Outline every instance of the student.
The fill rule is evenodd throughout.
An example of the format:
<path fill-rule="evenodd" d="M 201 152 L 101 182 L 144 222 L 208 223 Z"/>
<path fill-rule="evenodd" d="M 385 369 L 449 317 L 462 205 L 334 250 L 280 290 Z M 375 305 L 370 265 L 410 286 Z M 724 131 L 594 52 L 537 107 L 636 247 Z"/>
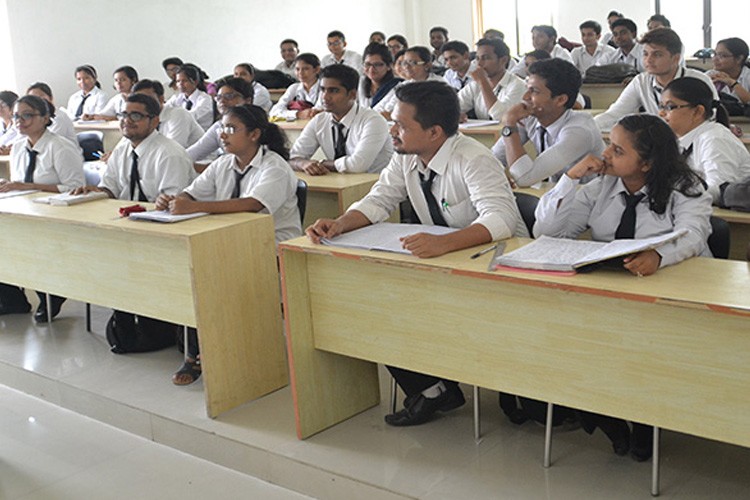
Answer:
<path fill-rule="evenodd" d="M 10 180 L 0 180 L 0 192 L 31 189 L 54 193 L 67 192 L 84 185 L 83 158 L 78 147 L 48 130 L 51 120 L 50 112 L 53 108 L 46 100 L 35 96 L 27 95 L 17 99 L 14 107 L 13 118 L 19 135 L 11 150 L 10 167 Z M 17 287 L 2 284 L 0 288 L 0 314 L 30 312 L 30 307 L 22 291 Z M 48 322 L 47 305 L 44 293 L 37 292 L 41 301 L 33 317 L 39 323 Z M 51 317 L 55 318 L 66 298 L 51 295 Z"/>
<path fill-rule="evenodd" d="M 320 61 L 316 55 L 308 53 L 298 55 L 295 61 L 295 73 L 298 83 L 290 85 L 275 105 L 271 109 L 270 116 L 276 118 L 283 118 L 287 120 L 312 118 L 321 109 L 319 85 Z"/>
<path fill-rule="evenodd" d="M 652 275 L 659 269 L 698 255 L 711 256 L 706 240 L 710 234 L 711 198 L 705 190 L 701 179 L 687 164 L 680 154 L 674 134 L 659 117 L 643 114 L 626 116 L 612 129 L 611 142 L 601 158 L 589 155 L 568 171 L 551 191 L 542 197 L 536 210 L 535 236 L 545 235 L 558 237 L 575 238 L 590 228 L 592 240 L 608 242 L 615 239 L 652 237 L 685 229 L 688 233 L 675 241 L 657 248 L 626 257 L 622 267 L 637 277 Z M 625 420 L 582 412 L 583 429 L 591 433 L 599 426 L 611 440 L 616 454 L 625 455 L 629 450 L 636 461 L 646 461 L 652 454 L 652 427 L 634 423 L 632 434 Z M 583 186 L 578 186 L 580 179 L 595 174 L 603 174 Z"/>
<path fill-rule="evenodd" d="M 176 81 L 176 76 L 177 72 L 184 64 L 180 58 L 176 57 L 170 57 L 162 61 L 162 66 L 169 80 L 166 82 L 165 87 L 171 89 L 174 94 L 178 92 Z"/>
<path fill-rule="evenodd" d="M 401 35 L 396 34 L 389 37 L 386 44 L 392 55 L 395 61 L 396 56 L 399 52 L 408 48 L 409 46 L 408 42 L 405 37 Z"/>
<path fill-rule="evenodd" d="M 108 99 L 107 95 L 101 90 L 101 85 L 98 81 L 97 73 L 93 66 L 89 65 L 84 65 L 76 68 L 75 73 L 76 82 L 81 92 L 77 92 L 70 96 L 67 107 L 67 112 L 70 118 L 74 120 L 79 120 L 84 115 L 93 115 L 97 114 L 106 106 Z"/>
<path fill-rule="evenodd" d="M 233 76 L 236 78 L 240 78 L 250 83 L 253 89 L 253 104 L 261 107 L 267 114 L 273 105 L 268 89 L 264 86 L 255 80 L 255 69 L 250 63 L 240 63 L 234 67 Z"/>
<path fill-rule="evenodd" d="M 659 14 L 654 14 L 648 19 L 647 24 L 647 32 L 657 28 L 662 27 L 671 28 L 671 24 L 669 20 L 663 15 Z"/>
<path fill-rule="evenodd" d="M 613 32 L 612 34 L 613 23 L 619 19 L 625 18 L 622 13 L 615 11 L 610 11 L 607 16 L 607 20 L 609 31 L 603 35 L 602 39 L 602 43 L 616 48 L 616 47 L 613 41 Z"/>
<path fill-rule="evenodd" d="M 173 107 L 184 107 L 187 111 L 191 113 L 199 125 L 206 131 L 214 121 L 214 110 L 212 98 L 206 93 L 202 71 L 194 65 L 187 64 L 182 66 L 177 70 L 175 80 L 179 93 L 175 94 L 166 102 L 166 106 Z"/>
<path fill-rule="evenodd" d="M 120 112 L 124 109 L 125 98 L 132 92 L 133 87 L 138 81 L 138 75 L 136 70 L 131 66 L 123 66 L 116 69 L 113 74 L 114 88 L 118 93 L 109 100 L 104 108 L 97 114 L 92 115 L 86 114 L 82 115 L 81 120 L 104 120 L 109 121 L 116 120 L 116 114 Z"/>
<path fill-rule="evenodd" d="M 296 193 L 297 179 L 286 161 L 288 154 L 285 146 L 286 138 L 277 126 L 269 123 L 265 112 L 257 106 L 244 105 L 230 108 L 221 119 L 221 140 L 227 153 L 216 160 L 188 187 L 177 195 L 160 194 L 156 201 L 156 208 L 162 210 L 168 209 L 172 214 L 187 214 L 196 212 L 225 213 L 247 212 L 271 214 L 274 220 L 276 243 L 302 235 Z M 190 328 L 185 362 L 172 378 L 174 385 L 187 385 L 193 383 L 201 374 L 201 369 L 196 330 Z"/>
<path fill-rule="evenodd" d="M 703 73 L 697 70 L 682 67 L 680 63 L 682 43 L 678 35 L 669 28 L 661 28 L 645 34 L 641 40 L 643 48 L 643 58 L 646 72 L 638 74 L 625 88 L 618 99 L 604 113 L 597 115 L 594 119 L 601 130 L 607 130 L 622 117 L 628 114 L 637 112 L 642 108 L 646 113 L 657 115 L 659 111 L 658 106 L 663 88 L 676 78 L 691 77 L 700 79 L 713 88 L 710 79 Z M 714 99 L 718 99 L 715 89 L 713 89 Z"/>
<path fill-rule="evenodd" d="M 442 70 L 447 66 L 441 49 L 444 44 L 449 41 L 448 31 L 445 27 L 437 26 L 430 29 L 429 36 L 430 40 L 430 44 L 433 50 L 432 53 L 432 64 L 434 69 L 438 71 Z"/>
<path fill-rule="evenodd" d="M 361 107 L 368 107 L 380 112 L 388 101 L 393 98 L 395 87 L 403 80 L 394 76 L 391 53 L 385 45 L 371 42 L 365 49 L 363 54 L 364 60 L 364 74 L 360 80 L 358 92 L 358 101 Z"/>
<path fill-rule="evenodd" d="M 195 120 L 193 116 L 185 108 L 179 107 L 165 107 L 164 92 L 163 87 L 159 81 L 146 79 L 138 82 L 133 88 L 133 93 L 147 95 L 154 99 L 159 103 L 161 110 L 159 117 L 158 131 L 164 136 L 176 142 L 185 149 L 195 144 L 202 137 L 204 132 L 201 126 Z"/>
<path fill-rule="evenodd" d="M 571 52 L 571 57 L 574 65 L 578 68 L 583 76 L 588 68 L 595 65 L 615 52 L 615 49 L 606 44 L 600 43 L 601 33 L 601 26 L 597 21 L 590 20 L 582 23 L 579 27 L 581 35 L 582 46 L 574 48 Z"/>
<path fill-rule="evenodd" d="M 460 41 L 454 40 L 446 43 L 441 47 L 441 52 L 448 68 L 443 76 L 452 87 L 459 91 L 467 85 L 471 79 L 470 73 L 476 69 L 477 65 L 476 60 L 471 60 L 469 48 L 466 44 Z"/>
<path fill-rule="evenodd" d="M 386 121 L 378 112 L 357 103 L 357 90 L 359 78 L 354 69 L 344 65 L 334 65 L 323 69 L 321 76 L 321 88 L 323 108 L 325 112 L 317 115 L 307 124 L 292 148 L 290 164 L 296 170 L 312 175 L 324 175 L 330 172 L 348 172 L 353 173 L 378 172 L 387 165 L 393 150 L 388 135 L 388 127 Z M 319 147 L 327 159 L 323 161 L 312 160 L 312 157 Z"/>
<path fill-rule="evenodd" d="M 489 39 L 497 39 L 505 41 L 504 40 L 504 34 L 502 31 L 492 28 L 485 30 L 484 34 L 483 34 L 482 38 Z"/>
<path fill-rule="evenodd" d="M 347 65 L 353 68 L 360 74 L 362 74 L 362 56 L 356 52 L 346 49 L 347 46 L 344 34 L 340 31 L 335 30 L 330 32 L 327 36 L 327 45 L 330 53 L 324 56 L 321 61 L 321 67 L 325 68 L 330 65 L 337 64 L 342 64 Z"/>
<path fill-rule="evenodd" d="M 405 54 L 407 49 L 405 49 L 398 52 L 394 55 L 393 71 L 395 76 L 405 81 L 409 79 L 409 76 L 404 72 L 403 58 Z"/>
<path fill-rule="evenodd" d="M 52 132 L 59 136 L 67 139 L 77 146 L 78 144 L 77 137 L 73 122 L 63 108 L 55 109 L 54 100 L 51 89 L 46 83 L 41 82 L 37 82 L 29 86 L 26 92 L 29 95 L 34 95 L 47 101 L 51 106 L 51 114 L 52 124 L 47 128 Z"/>
<path fill-rule="evenodd" d="M 717 43 L 715 53 L 713 57 L 713 70 L 707 73 L 715 85 L 718 92 L 731 95 L 745 104 L 750 103 L 750 69 L 747 65 L 748 55 L 748 44 L 740 38 L 728 38 L 721 40 Z"/>
<path fill-rule="evenodd" d="M 561 59 L 547 59 L 531 64 L 522 103 L 514 104 L 505 114 L 503 120 L 502 138 L 493 146 L 493 153 L 501 162 L 509 167 L 510 175 L 519 186 L 530 186 L 547 178 L 560 175 L 588 154 L 600 156 L 605 148 L 600 132 L 589 113 L 571 111 L 581 85 L 581 75 L 573 65 Z M 533 144 L 537 156 L 533 160 L 527 153 L 524 145 L 529 141 Z"/>
<path fill-rule="evenodd" d="M 409 198 L 421 223 L 453 227 L 461 230 L 441 236 L 418 232 L 403 239 L 402 246 L 417 257 L 428 258 L 501 239 L 527 234 L 502 167 L 486 148 L 474 140 L 457 133 L 460 112 L 456 94 L 449 86 L 438 82 L 420 82 L 399 87 L 396 92 L 398 101 L 393 113 L 394 124 L 390 130 L 396 153 L 367 196 L 350 207 L 345 214 L 334 220 L 321 218 L 306 230 L 307 236 L 315 242 L 386 220 L 399 203 Z M 445 412 L 462 406 L 466 400 L 456 382 L 392 367 L 388 368 L 407 395 L 404 410 L 385 416 L 386 423 L 395 426 L 417 425 L 426 422 L 438 411 Z"/>
<path fill-rule="evenodd" d="M 294 39 L 284 39 L 280 44 L 280 53 L 283 60 L 274 68 L 296 79 L 295 70 L 295 60 L 299 53 L 298 44 Z"/>
<path fill-rule="evenodd" d="M 750 176 L 740 181 L 721 185 L 720 191 L 719 206 L 733 210 L 737 210 L 741 211 L 750 212 Z M 750 245 L 748 248 L 748 259 L 750 262 Z"/>
<path fill-rule="evenodd" d="M 399 86 L 415 82 L 426 81 L 436 81 L 447 84 L 447 81 L 442 77 L 433 73 L 431 63 L 432 57 L 430 51 L 426 47 L 420 46 L 414 46 L 405 50 L 401 64 L 401 73 L 406 79 Z M 384 104 L 382 112 L 386 119 L 390 119 L 390 114 L 394 109 L 397 100 L 395 95 Z"/>
<path fill-rule="evenodd" d="M 703 81 L 692 78 L 682 78 L 672 81 L 662 92 L 660 106 L 660 115 L 677 135 L 683 155 L 691 167 L 702 175 L 708 186 L 708 191 L 716 205 L 720 202 L 720 186 L 725 183 L 737 182 L 750 175 L 750 154 L 743 143 L 730 131 L 728 115 L 720 102 L 714 100 L 710 86 Z"/>
<path fill-rule="evenodd" d="M 473 117 L 484 120 L 490 119 L 501 120 L 506 111 L 512 106 L 520 101 L 525 90 L 524 84 L 522 80 L 506 71 L 506 67 L 509 56 L 509 47 L 501 40 L 480 39 L 476 44 L 477 48 L 476 56 L 477 66 L 471 74 L 471 81 L 458 93 L 458 97 L 461 111 L 467 114 L 473 111 Z"/>
<path fill-rule="evenodd" d="M 229 77 L 216 81 L 218 90 L 214 98 L 219 111 L 222 116 L 231 108 L 247 104 L 253 104 L 254 97 L 253 88 L 247 81 L 240 78 Z M 194 163 L 202 160 L 211 159 L 224 153 L 221 144 L 222 124 L 221 119 L 212 125 L 201 137 L 198 141 L 187 149 L 187 154 Z M 204 166 L 196 166 L 196 170 L 200 171 Z"/>
<path fill-rule="evenodd" d="M 557 44 L 557 33 L 554 27 L 546 25 L 540 25 L 532 27 L 532 44 L 535 50 L 534 52 L 539 51 L 546 52 L 552 58 L 561 58 L 569 62 L 573 62 L 571 54 L 565 49 Z M 524 64 L 517 64 L 510 69 L 510 73 L 520 78 L 525 78 L 528 76 L 527 69 L 531 63 L 524 60 Z"/>
<path fill-rule="evenodd" d="M 637 32 L 637 25 L 630 19 L 621 18 L 612 23 L 612 27 L 613 41 L 617 49 L 599 61 L 598 65 L 602 65 L 620 63 L 632 65 L 639 72 L 645 72 L 643 58 L 643 45 L 636 42 Z"/>
<path fill-rule="evenodd" d="M 10 146 L 17 138 L 18 132 L 13 123 L 13 108 L 19 96 L 11 91 L 2 91 L 0 94 L 0 154 L 5 155 L 9 154 L 10 150 Z"/>
<path fill-rule="evenodd" d="M 379 31 L 376 31 L 370 34 L 368 45 L 369 44 L 375 43 L 379 44 L 384 45 L 386 40 L 386 36 L 383 32 Z"/>

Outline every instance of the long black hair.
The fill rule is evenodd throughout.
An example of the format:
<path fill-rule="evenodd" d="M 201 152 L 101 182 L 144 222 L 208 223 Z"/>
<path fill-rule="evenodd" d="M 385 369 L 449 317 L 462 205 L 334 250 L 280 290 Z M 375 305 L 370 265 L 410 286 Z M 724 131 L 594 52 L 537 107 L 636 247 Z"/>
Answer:
<path fill-rule="evenodd" d="M 713 110 L 716 109 L 716 122 L 721 124 L 728 128 L 730 127 L 728 113 L 720 101 L 714 99 L 712 89 L 704 82 L 696 78 L 686 77 L 676 79 L 669 83 L 663 90 L 668 91 L 677 98 L 684 101 L 693 106 L 702 106 L 704 110 L 704 118 L 709 121 L 713 116 Z"/>
<path fill-rule="evenodd" d="M 631 134 L 633 144 L 640 158 L 649 165 L 650 169 L 646 173 L 646 184 L 649 202 L 651 210 L 658 214 L 664 214 L 673 190 L 689 197 L 699 197 L 706 188 L 706 184 L 699 174 L 692 170 L 679 150 L 677 139 L 671 128 L 658 116 L 646 114 L 633 114 L 626 116 L 619 120 L 618 124 Z"/>
<path fill-rule="evenodd" d="M 248 104 L 230 108 L 226 114 L 235 117 L 243 123 L 249 132 L 258 128 L 261 132 L 260 143 L 281 156 L 285 160 L 289 160 L 289 154 L 288 141 L 284 132 L 276 125 L 268 121 L 268 117 L 263 109 L 257 106 Z"/>

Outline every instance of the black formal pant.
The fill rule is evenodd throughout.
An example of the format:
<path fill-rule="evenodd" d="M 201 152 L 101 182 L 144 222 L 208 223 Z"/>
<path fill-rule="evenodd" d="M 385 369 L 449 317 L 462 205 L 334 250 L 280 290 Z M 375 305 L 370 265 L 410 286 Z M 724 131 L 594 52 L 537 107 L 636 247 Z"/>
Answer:
<path fill-rule="evenodd" d="M 451 381 L 428 375 L 390 366 L 386 367 L 407 396 L 411 396 L 420 393 L 426 389 L 442 381 L 449 391 L 458 390 L 458 382 Z"/>

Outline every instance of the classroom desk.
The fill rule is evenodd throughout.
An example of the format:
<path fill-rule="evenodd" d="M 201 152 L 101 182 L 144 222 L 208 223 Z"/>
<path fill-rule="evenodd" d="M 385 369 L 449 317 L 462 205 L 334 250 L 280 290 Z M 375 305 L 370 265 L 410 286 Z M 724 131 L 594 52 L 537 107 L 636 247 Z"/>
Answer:
<path fill-rule="evenodd" d="M 584 83 L 581 87 L 580 92 L 590 97 L 592 102 L 592 108 L 597 109 L 607 109 L 611 104 L 615 102 L 626 85 L 619 83 L 597 84 L 588 84 Z"/>
<path fill-rule="evenodd" d="M 746 395 L 750 380 L 750 263 L 696 257 L 643 279 L 625 272 L 604 270 L 572 276 L 556 276 L 506 271 L 491 273 L 485 271 L 492 254 L 473 260 L 468 257 L 482 246 L 427 260 L 405 255 L 318 246 L 301 237 L 280 245 L 287 340 L 298 437 L 304 439 L 380 403 L 376 363 L 388 364 L 478 386 L 614 416 L 744 446 L 750 446 L 750 400 Z M 525 240 L 508 240 L 508 252 Z"/>
<path fill-rule="evenodd" d="M 724 209 L 714 207 L 713 211 L 713 215 L 728 221 L 730 228 L 730 251 L 729 258 L 736 260 L 746 260 L 748 245 L 750 245 L 750 213 Z"/>
<path fill-rule="evenodd" d="M 492 125 L 478 127 L 463 127 L 459 125 L 460 132 L 479 141 L 488 148 L 491 149 L 501 136 L 502 125 L 498 124 Z"/>
<path fill-rule="evenodd" d="M 8 265 L 0 266 L 0 281 L 198 328 L 207 413 L 211 417 L 287 385 L 287 375 L 279 301 L 279 290 L 273 222 L 271 216 L 245 213 L 205 217 L 173 224 L 138 222 L 117 217 L 118 208 L 129 203 L 118 200 L 102 200 L 69 207 L 53 207 L 32 202 L 33 194 L 0 200 L 0 232 L 4 238 L 3 259 Z"/>
<path fill-rule="evenodd" d="M 276 89 L 268 89 L 271 99 L 272 103 L 276 103 L 286 91 L 287 90 L 286 88 Z"/>
<path fill-rule="evenodd" d="M 102 121 L 86 122 L 84 121 L 74 122 L 74 126 L 76 133 L 87 131 L 101 131 L 104 135 L 104 140 L 103 140 L 105 152 L 111 152 L 123 136 L 119 125 L 119 120 L 115 120 L 113 121 Z"/>
<path fill-rule="evenodd" d="M 10 179 L 10 155 L 0 155 L 0 178 L 6 179 Z"/>

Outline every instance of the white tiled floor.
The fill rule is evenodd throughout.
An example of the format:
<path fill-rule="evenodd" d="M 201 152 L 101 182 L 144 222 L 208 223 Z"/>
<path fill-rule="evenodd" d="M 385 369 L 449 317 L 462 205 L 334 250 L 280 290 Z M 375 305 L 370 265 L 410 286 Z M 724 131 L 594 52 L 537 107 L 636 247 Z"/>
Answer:
<path fill-rule="evenodd" d="M 84 331 L 83 305 L 70 301 L 52 327 L 34 325 L 29 315 L 0 316 L 0 382 L 74 411 L 244 474 L 232 472 L 121 432 L 53 406 L 31 400 L 7 389 L 0 391 L 0 498 L 174 498 L 199 495 L 203 498 L 288 498 L 293 494 L 255 478 L 318 498 L 348 499 L 563 498 L 649 498 L 651 464 L 614 456 L 606 439 L 600 433 L 590 437 L 580 431 L 555 434 L 553 445 L 553 468 L 542 468 L 543 428 L 532 424 L 513 426 L 500 415 L 495 394 L 482 390 L 483 440 L 474 443 L 471 404 L 425 426 L 403 429 L 388 428 L 382 421 L 388 407 L 385 403 L 305 441 L 296 440 L 290 391 L 286 388 L 213 419 L 206 418 L 201 383 L 181 389 L 170 384 L 170 373 L 181 364 L 177 350 L 122 356 L 111 354 L 102 333 L 108 311 L 95 307 L 94 335 Z M 750 450 L 670 432 L 663 432 L 662 496 L 666 498 L 747 498 L 750 491 Z"/>

